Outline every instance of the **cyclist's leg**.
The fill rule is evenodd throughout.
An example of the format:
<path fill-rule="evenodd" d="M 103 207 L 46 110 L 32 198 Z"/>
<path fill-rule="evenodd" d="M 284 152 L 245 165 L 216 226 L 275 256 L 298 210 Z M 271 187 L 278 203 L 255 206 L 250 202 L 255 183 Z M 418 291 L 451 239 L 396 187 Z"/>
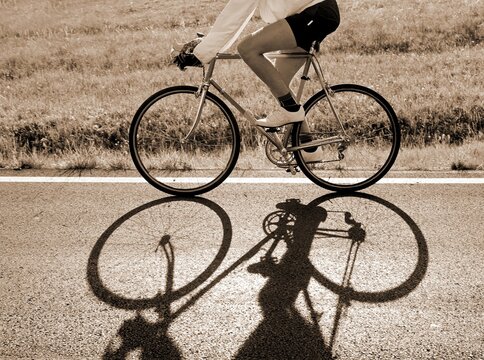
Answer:
<path fill-rule="evenodd" d="M 296 74 L 304 64 L 306 60 L 305 58 L 276 58 L 274 65 L 276 69 L 281 75 L 284 82 L 289 88 L 291 82 Z M 300 52 L 307 51 L 300 47 L 297 47 L 291 50 L 283 51 L 281 53 L 288 52 L 288 53 L 295 52 Z M 303 124 L 302 132 L 309 132 L 309 128 L 305 120 Z"/>
<path fill-rule="evenodd" d="M 289 88 L 280 72 L 274 66 L 263 54 L 266 53 L 279 50 L 292 49 L 297 47 L 296 40 L 292 31 L 287 21 L 283 19 L 267 26 L 246 37 L 238 46 L 238 51 L 242 58 L 255 73 L 269 88 L 275 97 L 278 98 L 287 94 L 290 92 Z"/>
<path fill-rule="evenodd" d="M 285 84 L 289 87 L 291 82 L 295 75 L 298 71 L 305 63 L 306 59 L 302 58 L 276 58 L 274 65 L 277 70 L 280 74 Z M 280 53 L 303 52 L 306 51 L 299 47 L 289 50 L 284 50 Z"/>
<path fill-rule="evenodd" d="M 306 58 L 276 58 L 274 65 L 275 67 L 281 75 L 285 83 L 289 87 L 292 80 L 298 71 L 299 71 L 306 61 Z M 306 120 L 304 120 L 301 126 L 301 133 L 309 134 L 310 130 Z M 297 47 L 293 49 L 286 51 L 281 51 L 281 53 L 302 52 L 307 51 L 300 47 Z M 308 142 L 312 140 L 312 138 L 310 135 L 304 136 L 303 134 L 302 138 L 302 142 Z M 306 150 L 313 152 L 317 149 L 312 148 Z M 295 97 L 293 93 L 294 99 Z"/>

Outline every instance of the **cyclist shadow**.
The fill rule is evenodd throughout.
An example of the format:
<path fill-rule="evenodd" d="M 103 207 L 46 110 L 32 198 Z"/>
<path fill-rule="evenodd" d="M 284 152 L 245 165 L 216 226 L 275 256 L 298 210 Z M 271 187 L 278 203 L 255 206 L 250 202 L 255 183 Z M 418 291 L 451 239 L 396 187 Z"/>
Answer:
<path fill-rule="evenodd" d="M 318 324 L 310 322 L 303 317 L 296 308 L 295 303 L 301 291 L 308 300 L 307 288 L 312 275 L 312 268 L 309 257 L 313 236 L 321 222 L 328 216 L 323 208 L 305 206 L 294 200 L 276 205 L 283 212 L 272 225 L 277 226 L 276 231 L 271 234 L 274 241 L 266 256 L 262 257 L 260 262 L 249 266 L 248 271 L 252 273 L 257 273 L 269 278 L 259 294 L 259 303 L 261 307 L 264 319 L 239 351 L 236 359 L 324 359 L 332 357 L 325 343 Z M 287 249 L 280 261 L 270 254 L 281 241 L 286 243 Z"/>
<path fill-rule="evenodd" d="M 249 266 L 247 271 L 267 277 L 267 281 L 260 291 L 258 300 L 264 319 L 239 350 L 235 359 L 332 359 L 339 326 L 346 308 L 351 301 L 372 302 L 385 302 L 404 297 L 417 287 L 425 275 L 428 263 L 428 252 L 425 239 L 418 227 L 408 215 L 392 204 L 373 195 L 362 194 L 342 195 L 333 194 L 316 199 L 306 206 L 298 200 L 291 199 L 277 205 L 279 210 L 267 216 L 264 222 L 264 229 L 273 242 L 265 255 L 256 263 Z M 364 224 L 355 219 L 349 208 L 339 211 L 329 210 L 324 203 L 339 199 L 349 200 L 364 199 L 394 213 L 408 227 L 410 236 L 417 243 L 418 251 L 416 266 L 402 283 L 383 290 L 357 291 L 353 288 L 351 280 L 355 265 L 359 247 L 365 242 L 367 236 Z M 315 239 L 329 238 L 341 240 L 345 239 L 352 241 L 341 283 L 336 283 L 317 270 L 310 260 L 310 253 Z M 325 340 L 320 323 L 323 314 L 316 311 L 308 289 L 311 279 L 338 295 L 338 302 L 329 339 Z M 345 228 L 328 228 L 325 224 L 329 213 L 343 213 Z M 305 318 L 296 307 L 298 298 L 301 294 L 309 313 Z M 280 259 L 272 255 L 280 243 L 285 243 L 286 250 Z"/>

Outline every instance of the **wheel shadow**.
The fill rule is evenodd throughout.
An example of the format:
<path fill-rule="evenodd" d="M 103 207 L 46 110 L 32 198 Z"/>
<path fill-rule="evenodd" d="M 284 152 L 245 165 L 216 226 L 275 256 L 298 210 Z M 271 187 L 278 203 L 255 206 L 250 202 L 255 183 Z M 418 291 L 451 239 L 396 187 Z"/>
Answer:
<path fill-rule="evenodd" d="M 263 227 L 271 244 L 258 262 L 250 265 L 247 271 L 265 276 L 267 280 L 259 295 L 259 303 L 264 319 L 239 350 L 235 359 L 335 359 L 335 345 L 340 325 L 346 310 L 352 301 L 375 303 L 391 301 L 404 297 L 414 290 L 424 277 L 428 266 L 428 251 L 425 239 L 418 226 L 404 211 L 387 201 L 372 195 L 358 193 L 346 195 L 333 194 L 317 198 L 306 206 L 294 198 L 275 206 L 280 209 L 268 215 L 264 221 Z M 402 273 L 397 279 L 381 280 L 372 285 L 358 286 L 357 281 L 371 282 L 371 277 L 360 275 L 369 269 L 367 265 L 359 274 L 357 268 L 365 262 L 378 256 L 386 257 L 389 253 L 386 249 L 400 241 L 415 250 L 392 269 L 399 269 Z M 336 294 L 338 298 L 331 330 L 327 329 L 325 338 L 321 324 L 322 312 L 318 312 L 308 289 L 311 280 Z M 337 263 L 346 258 L 345 266 L 340 266 L 340 271 L 335 272 L 318 259 L 322 253 L 328 253 L 337 248 Z M 298 308 L 298 298 L 304 303 L 309 315 L 303 316 Z M 345 258 L 339 250 L 346 246 L 348 250 Z M 277 257 L 278 250 L 281 245 L 284 249 L 282 255 Z M 375 229 L 382 229 L 380 235 Z M 369 257 L 370 252 L 378 252 Z"/>
<path fill-rule="evenodd" d="M 172 197 L 159 199 L 135 208 L 118 219 L 101 235 L 91 251 L 87 266 L 87 280 L 91 290 L 96 297 L 105 303 L 116 308 L 135 311 L 135 316 L 123 322 L 115 339 L 110 342 L 103 355 L 103 359 L 125 359 L 130 357 L 133 352 L 138 352 L 141 359 L 181 359 L 181 351 L 167 333 L 171 322 L 191 306 L 202 294 L 198 294 L 176 311 L 172 309 L 173 302 L 196 290 L 213 274 L 220 265 L 228 252 L 232 238 L 232 227 L 230 219 L 225 211 L 215 203 L 202 198 L 187 198 Z M 176 265 L 189 261 L 193 245 L 204 236 L 209 240 L 218 241 L 219 247 L 215 252 L 199 259 L 202 265 L 194 264 L 186 279 L 176 279 Z M 151 278 L 151 285 L 143 287 L 142 283 L 149 282 Z M 140 268 L 148 268 L 147 272 L 139 271 Z M 135 287 L 141 287 L 136 291 L 131 291 Z"/>

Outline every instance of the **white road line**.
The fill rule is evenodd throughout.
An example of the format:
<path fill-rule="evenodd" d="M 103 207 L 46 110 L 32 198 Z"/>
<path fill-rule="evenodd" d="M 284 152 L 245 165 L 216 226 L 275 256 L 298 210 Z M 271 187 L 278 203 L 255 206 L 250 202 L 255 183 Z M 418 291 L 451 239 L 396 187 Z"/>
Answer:
<path fill-rule="evenodd" d="M 145 183 L 146 181 L 140 177 L 39 177 L 28 177 L 18 176 L 8 177 L 0 177 L 0 183 L 129 183 Z M 383 178 L 377 184 L 484 184 L 484 178 Z M 311 184 L 311 180 L 304 178 L 248 177 L 230 177 L 224 181 L 224 183 L 237 184 Z M 165 182 L 180 183 L 204 183 L 210 179 L 198 177 L 200 178 L 165 178 L 159 179 Z M 354 181 L 358 179 L 339 179 L 339 182 L 344 182 L 349 180 Z"/>

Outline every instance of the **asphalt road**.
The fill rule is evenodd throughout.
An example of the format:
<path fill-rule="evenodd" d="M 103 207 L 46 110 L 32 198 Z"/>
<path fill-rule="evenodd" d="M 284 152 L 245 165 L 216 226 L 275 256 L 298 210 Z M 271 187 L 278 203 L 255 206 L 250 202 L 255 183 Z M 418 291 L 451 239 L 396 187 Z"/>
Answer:
<path fill-rule="evenodd" d="M 261 359 L 432 359 L 483 359 L 484 349 L 484 298 L 483 185 L 376 185 L 367 191 L 353 196 L 338 196 L 311 185 L 255 185 L 225 184 L 201 198 L 183 199 L 168 197 L 144 184 L 5 184 L 0 184 L 0 227 L 1 231 L 0 280 L 0 358 L 62 359 L 66 358 Z"/>

